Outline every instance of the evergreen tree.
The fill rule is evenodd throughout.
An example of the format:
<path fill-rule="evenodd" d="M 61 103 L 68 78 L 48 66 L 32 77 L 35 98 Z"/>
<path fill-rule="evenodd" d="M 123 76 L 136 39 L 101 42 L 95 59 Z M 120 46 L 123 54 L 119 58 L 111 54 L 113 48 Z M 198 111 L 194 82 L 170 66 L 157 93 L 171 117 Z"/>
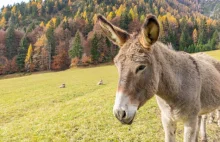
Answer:
<path fill-rule="evenodd" d="M 132 20 L 131 16 L 129 15 L 128 14 L 127 10 L 124 12 L 123 12 L 120 18 L 120 27 L 125 30 L 128 30 L 128 26 L 129 24 Z"/>
<path fill-rule="evenodd" d="M 77 58 L 81 59 L 83 51 L 83 48 L 81 44 L 80 34 L 78 30 L 75 35 L 71 49 L 69 50 L 69 54 L 71 58 L 79 57 Z"/>
<path fill-rule="evenodd" d="M 89 19 L 88 22 L 85 27 L 85 31 L 84 35 L 87 36 L 90 31 L 92 31 L 93 27 L 93 24 L 92 19 Z"/>
<path fill-rule="evenodd" d="M 199 31 L 198 44 L 205 44 L 205 35 L 204 30 L 200 30 L 202 31 Z"/>
<path fill-rule="evenodd" d="M 24 36 L 20 42 L 20 46 L 18 52 L 17 59 L 16 57 L 16 62 L 20 71 L 21 70 L 25 67 L 25 59 L 28 47 L 28 42 L 26 36 Z"/>
<path fill-rule="evenodd" d="M 61 21 L 60 17 L 58 17 L 57 16 L 56 21 L 55 27 L 58 27 L 60 25 Z"/>
<path fill-rule="evenodd" d="M 192 43 L 193 45 L 193 41 L 186 27 L 186 25 L 183 29 L 183 30 L 181 34 L 179 43 L 180 49 L 180 50 L 184 51 L 182 50 L 187 51 L 188 51 L 187 47 L 189 47 Z"/>
<path fill-rule="evenodd" d="M 31 23 L 28 28 L 27 31 L 27 33 L 33 31 L 31 30 L 35 29 L 35 23 Z"/>
<path fill-rule="evenodd" d="M 62 26 L 63 30 L 68 29 L 70 29 L 69 24 L 69 23 L 66 17 L 65 16 L 62 24 Z"/>
<path fill-rule="evenodd" d="M 53 26 L 51 26 L 47 29 L 46 33 L 47 41 L 48 41 L 48 45 L 49 59 L 49 65 L 48 69 L 50 70 L 51 66 L 52 55 L 53 57 L 55 54 L 55 45 L 56 47 L 55 43 L 56 45 L 55 41 L 54 30 Z"/>
<path fill-rule="evenodd" d="M 108 49 L 107 50 L 108 53 L 107 54 L 108 56 L 107 57 L 109 61 L 112 59 L 113 59 L 113 53 L 111 43 L 110 41 L 106 36 L 105 41 L 106 45 Z"/>
<path fill-rule="evenodd" d="M 213 33 L 212 38 L 210 42 L 210 45 L 212 50 L 216 50 L 216 45 L 218 41 L 219 37 L 218 35 L 218 31 L 217 30 Z"/>
<path fill-rule="evenodd" d="M 183 51 L 187 46 L 187 42 L 186 44 L 187 40 L 187 37 L 185 36 L 187 36 L 185 32 L 186 31 L 182 31 L 180 38 L 179 44 L 180 46 L 179 50 Z"/>
<path fill-rule="evenodd" d="M 96 63 L 97 63 L 100 56 L 100 54 L 98 50 L 98 38 L 96 33 L 95 33 L 93 38 L 91 42 L 92 43 L 91 52 L 91 57 L 93 62 Z"/>
<path fill-rule="evenodd" d="M 7 57 L 8 59 L 12 59 L 15 55 L 17 55 L 16 43 L 15 40 L 16 40 L 15 35 L 15 31 L 13 25 L 11 25 L 8 29 L 6 33 L 6 41 L 5 45 L 6 47 Z"/>
<path fill-rule="evenodd" d="M 11 16 L 9 20 L 9 25 L 15 25 L 17 21 L 16 22 L 16 18 L 14 14 L 11 14 Z"/>
<path fill-rule="evenodd" d="M 206 37 L 207 35 L 207 26 L 206 19 L 203 19 L 201 22 L 199 29 L 198 43 L 200 44 L 204 44 L 207 43 L 208 38 Z"/>
<path fill-rule="evenodd" d="M 35 5 L 32 5 L 32 15 L 33 17 L 37 16 L 37 5 L 33 4 Z"/>

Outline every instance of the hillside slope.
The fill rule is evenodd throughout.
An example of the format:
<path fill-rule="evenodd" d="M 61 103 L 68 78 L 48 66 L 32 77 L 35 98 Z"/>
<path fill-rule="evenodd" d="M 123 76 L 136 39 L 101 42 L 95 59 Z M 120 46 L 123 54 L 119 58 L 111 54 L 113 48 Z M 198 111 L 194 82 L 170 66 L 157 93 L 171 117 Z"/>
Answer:
<path fill-rule="evenodd" d="M 201 8 L 201 13 L 203 13 L 203 14 L 215 19 L 220 19 L 220 1 L 218 0 L 210 0 L 206 1 L 208 0 L 204 0 L 200 2 Z"/>
<path fill-rule="evenodd" d="M 48 0 L 32 0 L 27 3 L 21 3 L 1 8 L 0 16 L 0 75 L 5 74 L 11 74 L 17 72 L 23 72 L 51 70 L 63 70 L 67 69 L 71 66 L 87 66 L 91 64 L 97 64 L 111 62 L 118 50 L 117 46 L 113 45 L 103 34 L 97 22 L 97 14 L 102 14 L 111 22 L 130 33 L 140 31 L 141 26 L 145 20 L 147 14 L 151 13 L 155 15 L 160 23 L 160 40 L 167 44 L 172 44 L 175 50 L 185 51 L 190 53 L 213 50 L 220 48 L 219 39 L 220 21 L 202 14 L 199 9 L 199 1 L 187 0 L 124 0 Z"/>
<path fill-rule="evenodd" d="M 0 80 L 1 87 L 0 92 L 0 141 L 4 142 L 15 141 L 53 141 L 57 142 L 64 141 L 143 141 L 151 142 L 158 141 L 164 141 L 164 133 L 160 119 L 160 112 L 158 107 L 154 98 L 145 104 L 138 112 L 133 124 L 129 126 L 120 124 L 118 120 L 113 116 L 112 111 L 114 103 L 115 93 L 117 86 L 117 78 L 118 80 L 117 69 L 113 66 L 104 66 L 85 69 L 71 69 L 66 71 L 45 73 L 22 77 Z M 209 141 L 218 141 L 220 138 L 220 131 L 216 123 L 207 125 L 208 135 Z M 177 141 L 183 141 L 183 127 L 181 122 L 180 125 L 178 123 L 177 137 Z M 101 79 L 103 79 L 105 85 L 99 86 L 95 85 Z M 210 54 L 215 54 L 220 56 L 220 51 L 218 51 L 207 53 Z M 67 87 L 63 89 L 58 88 L 63 83 L 65 83 Z"/>

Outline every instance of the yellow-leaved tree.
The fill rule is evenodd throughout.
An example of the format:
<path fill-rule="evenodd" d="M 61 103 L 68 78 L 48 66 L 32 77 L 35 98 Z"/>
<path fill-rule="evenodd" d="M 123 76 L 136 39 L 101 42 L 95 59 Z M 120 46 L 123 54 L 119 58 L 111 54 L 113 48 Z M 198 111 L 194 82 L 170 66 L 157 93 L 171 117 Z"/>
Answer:
<path fill-rule="evenodd" d="M 31 58 L 33 53 L 33 49 L 32 44 L 30 44 L 28 50 L 25 60 L 25 63 L 29 63 L 27 62 L 31 63 L 32 62 Z"/>
<path fill-rule="evenodd" d="M 40 16 L 42 15 L 42 5 L 39 1 L 37 4 L 37 9 L 39 17 Z"/>
<path fill-rule="evenodd" d="M 55 28 L 56 26 L 57 19 L 55 18 L 53 18 L 49 21 L 48 22 L 46 25 L 47 30 L 50 26 L 51 27 Z"/>
<path fill-rule="evenodd" d="M 0 27 L 2 28 L 6 26 L 6 21 L 5 17 L 1 17 L 3 18 L 0 20 Z"/>
<path fill-rule="evenodd" d="M 107 17 L 107 20 L 111 21 L 114 15 L 113 12 L 110 12 Z"/>
<path fill-rule="evenodd" d="M 32 65 L 32 59 L 33 49 L 32 44 L 30 44 L 28 50 L 25 60 L 25 69 L 28 71 L 32 71 L 31 67 Z"/>
<path fill-rule="evenodd" d="M 119 8 L 116 12 L 116 16 L 120 17 L 123 12 L 125 9 L 124 5 L 121 4 Z"/>
<path fill-rule="evenodd" d="M 43 20 L 40 24 L 40 27 L 44 28 L 44 25 L 45 27 Z"/>
<path fill-rule="evenodd" d="M 5 15 L 7 12 L 7 8 L 5 6 L 2 11 L 2 15 Z"/>
<path fill-rule="evenodd" d="M 195 43 L 196 44 L 198 40 L 198 34 L 197 29 L 194 29 L 193 32 L 192 36 L 194 44 Z"/>
<path fill-rule="evenodd" d="M 16 12 L 16 6 L 13 6 L 11 10 L 11 11 L 14 15 Z"/>

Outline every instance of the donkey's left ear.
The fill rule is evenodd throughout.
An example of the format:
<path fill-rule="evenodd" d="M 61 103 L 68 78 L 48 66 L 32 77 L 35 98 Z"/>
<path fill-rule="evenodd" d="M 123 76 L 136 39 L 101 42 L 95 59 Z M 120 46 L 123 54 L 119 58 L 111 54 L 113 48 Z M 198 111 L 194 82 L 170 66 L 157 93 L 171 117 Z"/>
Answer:
<path fill-rule="evenodd" d="M 142 27 L 141 32 L 139 39 L 141 44 L 142 44 L 144 48 L 150 48 L 151 45 L 155 43 L 158 39 L 160 30 L 160 27 L 156 17 L 153 15 L 148 15 L 145 21 L 145 22 Z"/>

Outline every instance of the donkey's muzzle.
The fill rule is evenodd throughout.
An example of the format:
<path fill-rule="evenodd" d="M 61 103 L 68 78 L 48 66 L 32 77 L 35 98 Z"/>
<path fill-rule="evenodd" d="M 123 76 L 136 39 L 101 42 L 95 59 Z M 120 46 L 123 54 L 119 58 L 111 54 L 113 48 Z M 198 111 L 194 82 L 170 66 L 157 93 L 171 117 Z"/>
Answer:
<path fill-rule="evenodd" d="M 132 124 L 135 114 L 131 116 L 129 116 L 129 113 L 124 110 L 114 110 L 114 114 L 117 119 L 123 124 L 128 124 L 128 125 Z"/>

